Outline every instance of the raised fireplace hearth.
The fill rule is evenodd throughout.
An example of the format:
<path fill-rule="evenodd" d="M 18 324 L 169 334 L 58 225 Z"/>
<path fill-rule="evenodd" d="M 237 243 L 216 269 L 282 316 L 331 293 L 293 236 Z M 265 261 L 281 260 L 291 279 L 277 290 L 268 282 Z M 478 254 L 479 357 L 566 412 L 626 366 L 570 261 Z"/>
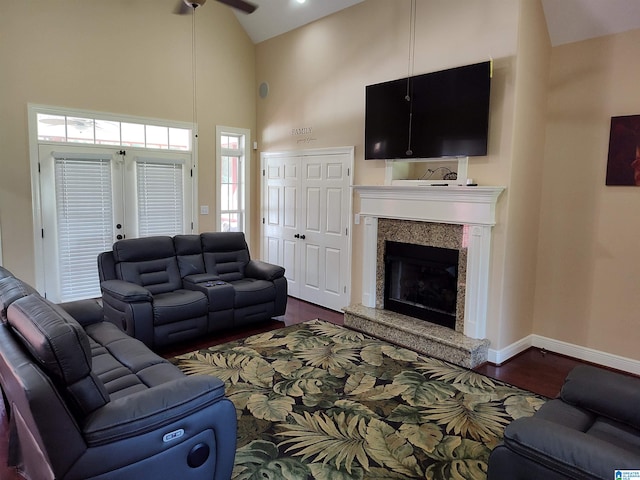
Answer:
<path fill-rule="evenodd" d="M 504 187 L 428 186 L 396 186 L 354 186 L 361 198 L 360 222 L 364 224 L 363 253 L 363 284 L 362 303 L 348 306 L 345 310 L 345 325 L 424 353 L 470 368 L 487 361 L 489 341 L 485 338 L 488 292 L 490 249 L 492 228 L 495 223 L 495 204 Z M 398 312 L 388 309 L 384 289 L 390 264 L 385 256 L 388 242 L 455 251 L 458 257 L 455 309 L 447 308 L 448 321 L 446 326 L 433 321 L 420 319 L 411 311 Z M 443 266 L 444 272 L 452 266 Z"/>
<path fill-rule="evenodd" d="M 384 309 L 378 309 L 356 304 L 345 308 L 344 322 L 345 326 L 364 332 L 429 356 L 442 359 L 467 368 L 473 368 L 486 362 L 488 354 L 489 340 L 485 339 L 472 339 L 450 328 L 442 326 Z"/>

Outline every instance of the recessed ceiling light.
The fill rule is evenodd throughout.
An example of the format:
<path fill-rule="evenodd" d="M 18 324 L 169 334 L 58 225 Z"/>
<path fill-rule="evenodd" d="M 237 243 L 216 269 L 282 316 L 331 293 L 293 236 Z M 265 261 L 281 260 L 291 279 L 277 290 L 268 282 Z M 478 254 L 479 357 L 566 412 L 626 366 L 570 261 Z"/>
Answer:
<path fill-rule="evenodd" d="M 298 3 L 302 4 L 306 3 L 306 0 L 297 0 Z"/>

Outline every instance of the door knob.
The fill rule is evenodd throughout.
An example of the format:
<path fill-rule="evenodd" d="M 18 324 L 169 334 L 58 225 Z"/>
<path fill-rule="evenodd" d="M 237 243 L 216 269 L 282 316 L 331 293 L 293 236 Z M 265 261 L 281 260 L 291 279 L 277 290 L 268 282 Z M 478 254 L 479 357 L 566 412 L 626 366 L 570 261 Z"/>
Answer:
<path fill-rule="evenodd" d="M 300 235 L 299 234 L 295 234 L 294 237 L 295 238 L 300 238 Z"/>
<path fill-rule="evenodd" d="M 116 239 L 119 240 L 123 239 L 123 236 L 122 235 L 118 235 L 117 234 Z"/>
<path fill-rule="evenodd" d="M 304 240 L 306 237 L 304 234 L 299 236 L 301 237 L 300 238 Z"/>

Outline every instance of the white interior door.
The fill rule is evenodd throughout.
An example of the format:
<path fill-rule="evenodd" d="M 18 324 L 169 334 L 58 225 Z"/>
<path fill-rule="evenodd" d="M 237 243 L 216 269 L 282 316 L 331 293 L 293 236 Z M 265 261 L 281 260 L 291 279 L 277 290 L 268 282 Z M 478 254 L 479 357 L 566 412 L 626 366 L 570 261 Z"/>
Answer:
<path fill-rule="evenodd" d="M 346 298 L 349 259 L 348 250 L 349 241 L 348 230 L 350 211 L 349 156 L 339 155 L 305 155 L 303 165 L 304 172 L 303 183 L 304 187 L 301 206 L 302 215 L 304 219 L 303 230 L 300 236 L 301 248 L 301 263 L 303 267 L 301 289 L 301 298 L 326 307 L 338 310 L 348 305 L 350 299 Z"/>
<path fill-rule="evenodd" d="M 300 202 L 300 179 L 301 156 L 270 156 L 263 157 L 263 210 L 262 258 L 269 263 L 283 266 L 286 271 L 289 294 L 295 297 L 299 297 L 299 281 L 298 277 L 299 265 L 299 253 L 298 242 L 295 236 L 299 231 L 298 214 Z"/>
<path fill-rule="evenodd" d="M 351 171 L 353 159 L 353 148 L 340 149 L 309 150 L 286 154 L 263 154 L 264 183 L 263 188 L 263 257 L 267 261 L 285 266 L 290 295 L 338 311 L 350 303 L 350 256 L 349 221 L 351 217 Z"/>

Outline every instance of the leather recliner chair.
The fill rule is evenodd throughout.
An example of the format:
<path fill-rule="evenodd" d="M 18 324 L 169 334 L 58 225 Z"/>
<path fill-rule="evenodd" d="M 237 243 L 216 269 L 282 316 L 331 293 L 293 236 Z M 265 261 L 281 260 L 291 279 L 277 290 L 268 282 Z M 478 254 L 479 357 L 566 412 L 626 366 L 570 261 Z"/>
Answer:
<path fill-rule="evenodd" d="M 581 365 L 573 369 L 566 378 L 559 397 L 544 404 L 534 416 L 517 419 L 505 428 L 504 442 L 495 448 L 490 455 L 488 469 L 488 480 L 567 480 L 616 479 L 615 472 L 621 470 L 640 470 L 640 379 L 591 366 Z"/>

